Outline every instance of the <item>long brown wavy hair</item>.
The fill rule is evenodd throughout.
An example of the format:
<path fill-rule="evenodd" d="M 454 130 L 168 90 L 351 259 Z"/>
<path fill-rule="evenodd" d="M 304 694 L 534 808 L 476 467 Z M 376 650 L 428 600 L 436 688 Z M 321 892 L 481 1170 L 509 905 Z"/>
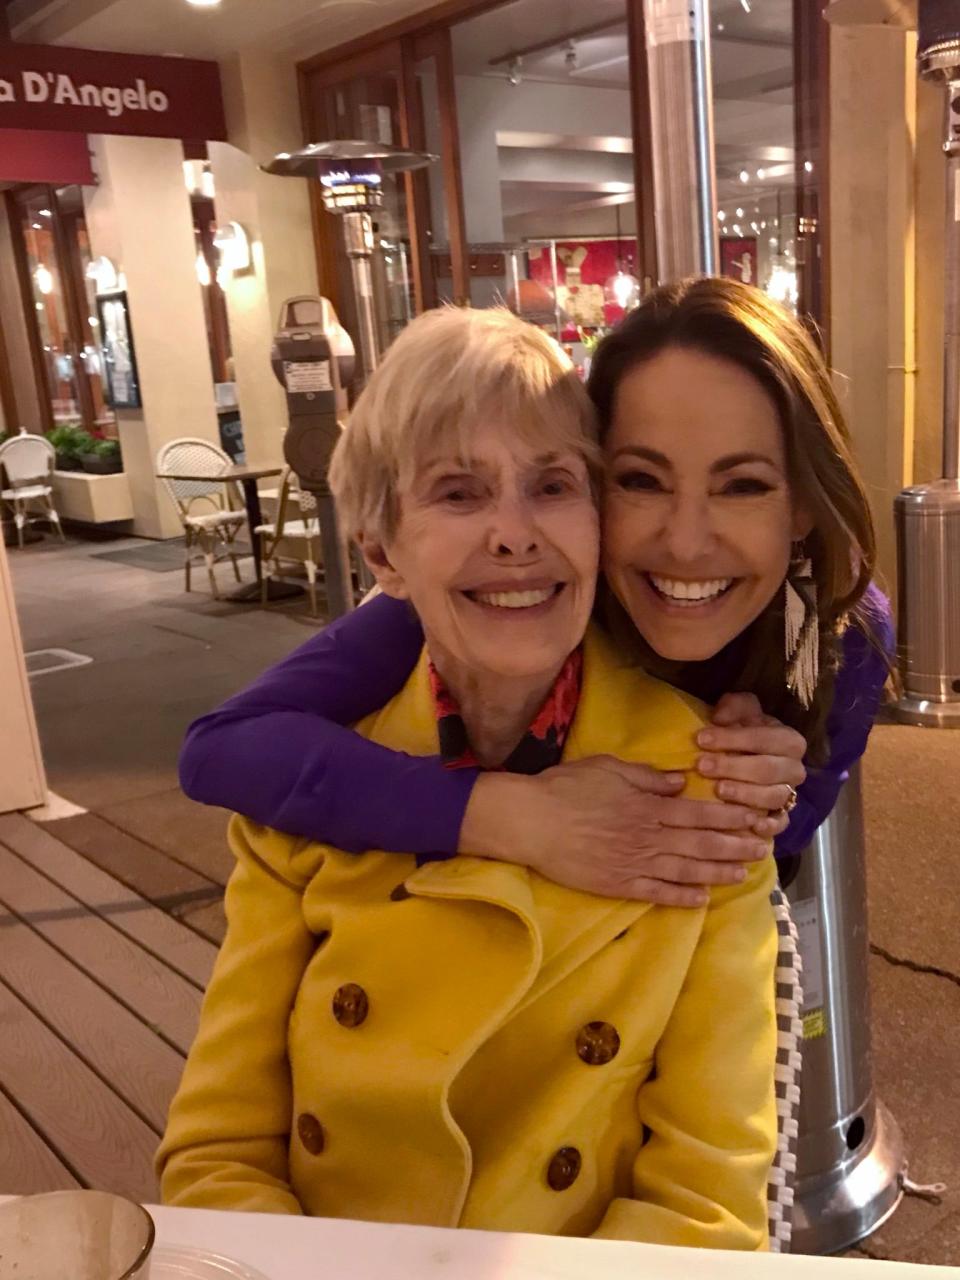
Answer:
<path fill-rule="evenodd" d="M 875 532 L 867 497 L 852 454 L 850 436 L 821 354 L 805 326 L 759 289 L 724 277 L 699 277 L 656 289 L 599 345 L 593 361 L 588 386 L 604 435 L 611 425 L 617 390 L 624 375 L 667 348 L 684 348 L 728 360 L 747 372 L 762 386 L 776 406 L 784 440 L 790 489 L 814 522 L 804 546 L 813 563 L 820 627 L 820 682 L 811 707 L 805 710 L 787 689 L 784 650 L 783 591 L 779 591 L 747 631 L 743 666 L 734 689 L 755 692 L 766 712 L 801 730 L 816 757 L 825 749 L 825 723 L 833 698 L 833 683 L 840 656 L 840 638 L 846 626 L 855 623 L 881 648 L 876 623 L 863 596 L 874 574 L 876 555 Z M 639 647 L 639 658 L 650 671 L 682 687 L 689 684 L 691 664 L 668 663 L 646 645 L 607 588 L 600 610 L 621 639 Z"/>

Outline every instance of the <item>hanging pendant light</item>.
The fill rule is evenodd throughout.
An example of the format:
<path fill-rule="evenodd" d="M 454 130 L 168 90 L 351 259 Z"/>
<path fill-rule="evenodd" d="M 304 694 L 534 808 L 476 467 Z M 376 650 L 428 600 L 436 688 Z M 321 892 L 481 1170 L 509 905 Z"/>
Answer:
<path fill-rule="evenodd" d="M 639 280 L 631 273 L 624 271 L 621 253 L 620 203 L 616 207 L 617 263 L 617 272 L 608 278 L 604 285 L 604 294 L 605 302 L 626 312 L 637 306 L 640 300 L 641 289 Z"/>

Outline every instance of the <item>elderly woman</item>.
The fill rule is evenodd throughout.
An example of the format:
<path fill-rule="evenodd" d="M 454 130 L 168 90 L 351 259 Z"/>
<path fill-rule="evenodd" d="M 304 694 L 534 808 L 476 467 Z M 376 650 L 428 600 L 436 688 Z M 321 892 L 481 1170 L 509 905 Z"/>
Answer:
<path fill-rule="evenodd" d="M 766 1182 L 776 1144 L 773 860 L 755 835 L 752 862 L 693 911 L 604 898 L 558 885 L 525 868 L 468 856 L 424 863 L 412 854 L 344 852 L 237 818 L 230 831 L 238 865 L 227 889 L 228 929 L 158 1161 L 168 1203 L 758 1250 L 767 1246 Z M 357 729 L 380 748 L 508 774 L 606 754 L 672 772 L 705 826 L 711 786 L 691 773 L 704 714 L 698 704 L 623 660 L 600 630 L 588 629 L 598 561 L 595 415 L 555 344 L 505 312 L 445 311 L 422 316 L 400 336 L 360 400 L 338 449 L 331 477 L 341 511 L 385 593 L 412 606 L 423 629 L 424 651 L 403 690 Z"/>

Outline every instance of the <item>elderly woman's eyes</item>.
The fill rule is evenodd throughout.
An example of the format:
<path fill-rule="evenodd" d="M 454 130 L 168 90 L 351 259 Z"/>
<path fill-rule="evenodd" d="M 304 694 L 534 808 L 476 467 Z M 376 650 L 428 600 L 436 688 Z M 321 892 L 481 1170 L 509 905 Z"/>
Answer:
<path fill-rule="evenodd" d="M 482 486 L 478 483 L 462 477 L 445 479 L 433 487 L 431 496 L 434 501 L 455 506 L 468 505 L 482 497 Z"/>
<path fill-rule="evenodd" d="M 569 471 L 552 471 L 541 478 L 537 486 L 537 491 L 545 497 L 565 496 L 583 491 L 587 482 Z"/>

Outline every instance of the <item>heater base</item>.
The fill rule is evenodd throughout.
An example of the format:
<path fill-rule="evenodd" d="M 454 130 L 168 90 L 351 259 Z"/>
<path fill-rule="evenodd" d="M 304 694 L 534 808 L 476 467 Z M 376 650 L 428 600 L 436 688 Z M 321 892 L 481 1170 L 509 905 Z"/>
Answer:
<path fill-rule="evenodd" d="M 960 729 L 960 701 L 940 702 L 926 699 L 903 696 L 891 709 L 894 718 L 901 723 L 919 726 L 949 729 Z"/>

